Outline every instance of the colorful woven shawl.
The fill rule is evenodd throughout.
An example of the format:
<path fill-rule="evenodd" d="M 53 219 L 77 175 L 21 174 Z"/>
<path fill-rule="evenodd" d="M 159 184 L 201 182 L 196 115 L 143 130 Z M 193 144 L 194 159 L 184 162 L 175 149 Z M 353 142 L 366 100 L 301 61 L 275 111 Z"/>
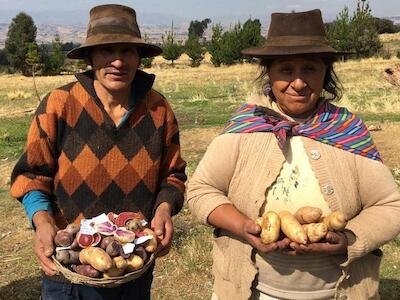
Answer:
<path fill-rule="evenodd" d="M 264 132 L 274 132 L 281 150 L 285 145 L 288 137 L 299 135 L 310 138 L 335 147 L 363 156 L 376 160 L 381 161 L 380 155 L 373 142 L 368 130 L 362 120 L 350 112 L 345 108 L 335 106 L 328 101 L 326 101 L 313 116 L 309 118 L 303 123 L 292 122 L 276 112 L 268 108 L 251 104 L 245 104 L 230 118 L 223 132 L 224 133 L 241 133 Z"/>

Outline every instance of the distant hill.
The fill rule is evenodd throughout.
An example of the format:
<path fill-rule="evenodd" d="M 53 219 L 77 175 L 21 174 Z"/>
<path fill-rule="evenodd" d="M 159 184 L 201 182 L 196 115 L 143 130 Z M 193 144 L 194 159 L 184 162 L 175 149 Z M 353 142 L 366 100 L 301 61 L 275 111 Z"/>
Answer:
<path fill-rule="evenodd" d="M 82 43 L 86 36 L 86 25 L 67 25 L 45 24 L 37 24 L 37 37 L 36 39 L 38 43 L 50 43 L 57 34 L 62 42 L 67 42 Z M 143 25 L 141 28 L 142 37 L 146 33 L 152 43 L 162 43 L 162 36 L 171 29 L 171 25 L 167 26 L 157 25 Z M 178 40 L 182 40 L 186 39 L 188 25 L 181 25 L 175 26 L 174 24 L 174 32 Z M 5 41 L 7 37 L 7 33 L 9 24 L 0 23 L 0 48 L 4 48 Z"/>

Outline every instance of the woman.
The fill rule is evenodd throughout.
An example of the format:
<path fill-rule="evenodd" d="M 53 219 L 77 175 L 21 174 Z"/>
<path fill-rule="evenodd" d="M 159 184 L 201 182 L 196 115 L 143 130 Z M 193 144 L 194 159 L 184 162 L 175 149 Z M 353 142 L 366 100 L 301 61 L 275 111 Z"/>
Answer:
<path fill-rule="evenodd" d="M 395 237 L 400 231 L 400 194 L 389 170 L 384 166 L 363 122 L 345 109 L 334 106 L 330 101 L 340 97 L 340 93 L 332 64 L 342 54 L 327 45 L 321 14 L 319 9 L 301 13 L 273 14 L 265 47 L 245 49 L 242 53 L 261 59 L 262 72 L 261 78 L 270 80 L 265 84 L 264 95 L 254 97 L 231 118 L 223 133 L 212 142 L 189 183 L 188 192 L 188 205 L 199 220 L 214 227 L 213 270 L 215 278 L 213 299 L 378 299 L 379 267 L 382 254 L 378 247 Z M 343 233 L 329 232 L 322 242 L 300 245 L 285 238 L 274 243 L 264 244 L 259 240 L 260 227 L 253 222 L 266 211 L 296 210 L 303 206 L 320 207 L 325 215 L 333 211 L 341 211 L 349 221 Z"/>

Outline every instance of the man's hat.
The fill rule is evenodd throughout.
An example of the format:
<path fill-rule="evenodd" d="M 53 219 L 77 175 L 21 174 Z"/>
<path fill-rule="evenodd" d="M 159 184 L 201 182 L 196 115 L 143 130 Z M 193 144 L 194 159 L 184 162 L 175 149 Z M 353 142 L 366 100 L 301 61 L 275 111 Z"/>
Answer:
<path fill-rule="evenodd" d="M 86 41 L 79 47 L 73 49 L 67 53 L 67 58 L 78 59 L 83 59 L 87 55 L 86 51 L 95 46 L 113 44 L 130 44 L 135 45 L 141 58 L 148 57 L 153 57 L 162 53 L 162 49 L 159 47 L 145 42 L 141 37 L 140 31 L 136 19 L 136 14 L 135 10 L 127 6 L 110 4 L 111 5 L 102 5 L 94 7 L 90 10 L 90 19 L 88 25 Z"/>
<path fill-rule="evenodd" d="M 348 52 L 340 52 L 329 46 L 327 40 L 320 9 L 316 9 L 310 11 L 295 13 L 273 13 L 271 16 L 271 21 L 266 41 L 263 47 L 248 48 L 241 51 L 245 55 L 261 58 L 276 58 L 281 56 L 306 54 L 333 57 L 341 56 L 352 53 Z"/>

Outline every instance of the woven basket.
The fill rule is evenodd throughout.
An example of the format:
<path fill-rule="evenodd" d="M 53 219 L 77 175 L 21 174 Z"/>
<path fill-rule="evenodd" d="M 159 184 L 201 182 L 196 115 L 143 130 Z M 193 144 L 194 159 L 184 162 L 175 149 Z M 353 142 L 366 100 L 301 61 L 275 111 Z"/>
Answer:
<path fill-rule="evenodd" d="M 94 287 L 111 288 L 115 287 L 138 278 L 150 267 L 156 257 L 153 252 L 150 257 L 147 261 L 142 268 L 136 271 L 125 274 L 126 275 L 110 278 L 92 278 L 76 273 L 60 264 L 55 258 L 56 257 L 52 256 L 53 261 L 58 271 L 67 279 L 74 284 L 78 284 L 90 286 Z"/>

